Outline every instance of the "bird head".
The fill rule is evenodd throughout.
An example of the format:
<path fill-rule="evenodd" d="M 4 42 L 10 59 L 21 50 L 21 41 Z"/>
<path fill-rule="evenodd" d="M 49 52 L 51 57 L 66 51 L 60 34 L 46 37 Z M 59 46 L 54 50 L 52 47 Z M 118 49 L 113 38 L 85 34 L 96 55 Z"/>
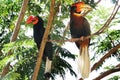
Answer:
<path fill-rule="evenodd" d="M 38 23 L 39 19 L 38 21 L 38 17 L 32 15 L 30 16 L 29 16 L 26 22 L 26 24 L 34 24 L 34 25 Z"/>
<path fill-rule="evenodd" d="M 86 15 L 88 12 L 92 10 L 92 8 L 88 5 L 83 2 L 78 2 L 73 4 L 72 4 L 71 8 L 71 12 L 75 13 L 82 16 L 82 15 Z"/>

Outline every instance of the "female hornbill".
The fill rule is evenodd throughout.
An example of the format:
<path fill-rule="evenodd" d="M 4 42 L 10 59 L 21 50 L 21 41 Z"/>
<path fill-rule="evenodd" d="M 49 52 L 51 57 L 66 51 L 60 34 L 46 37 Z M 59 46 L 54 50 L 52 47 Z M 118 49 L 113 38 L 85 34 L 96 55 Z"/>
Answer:
<path fill-rule="evenodd" d="M 34 16 L 32 15 L 30 16 L 29 16 L 26 22 L 28 24 L 33 24 L 33 34 L 34 40 L 37 45 L 38 50 L 39 50 L 41 43 L 45 30 L 44 25 L 44 21 L 42 20 L 43 19 L 38 16 Z M 50 42 L 47 42 L 45 47 L 43 56 L 43 60 L 46 61 L 45 75 L 46 76 L 50 76 L 51 66 L 52 62 L 53 52 L 52 45 L 54 45 Z M 48 36 L 48 39 L 50 39 L 50 36 Z"/>
<path fill-rule="evenodd" d="M 90 39 L 88 39 L 84 40 L 84 37 L 89 36 L 91 32 L 90 30 L 90 26 L 86 18 L 84 18 L 83 14 L 86 14 L 87 10 L 86 12 L 87 8 L 88 10 L 92 8 L 91 7 L 87 5 L 83 2 L 79 2 L 72 4 L 72 6 L 70 8 L 70 30 L 72 38 L 80 38 L 80 40 L 75 42 L 77 47 L 79 48 L 80 52 L 78 60 L 79 60 L 78 65 L 78 66 L 80 70 L 80 72 L 83 78 L 87 78 L 89 76 L 90 70 L 90 61 L 88 49 L 90 43 Z"/>

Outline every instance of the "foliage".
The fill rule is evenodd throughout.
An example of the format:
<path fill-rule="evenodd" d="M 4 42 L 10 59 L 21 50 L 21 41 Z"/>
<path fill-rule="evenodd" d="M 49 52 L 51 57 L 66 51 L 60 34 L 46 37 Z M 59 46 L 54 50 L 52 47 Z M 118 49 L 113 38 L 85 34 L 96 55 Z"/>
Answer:
<path fill-rule="evenodd" d="M 119 80 L 120 78 L 120 76 L 115 76 L 113 77 L 107 80 Z"/>
<path fill-rule="evenodd" d="M 20 74 L 14 72 L 10 72 L 3 78 L 1 79 L 4 80 L 17 80 L 20 76 Z"/>
<path fill-rule="evenodd" d="M 120 35 L 120 30 L 118 29 L 117 29 L 119 21 L 119 19 L 118 21 L 119 16 L 117 16 L 119 13 L 118 11 L 118 13 L 115 18 L 108 28 L 107 30 L 106 28 L 106 31 L 98 36 L 93 37 L 91 43 L 92 44 L 94 45 L 91 46 L 91 50 L 92 48 L 95 52 L 95 54 L 92 59 L 94 60 L 99 58 L 101 58 L 97 56 L 102 55 L 103 55 L 107 53 L 110 49 L 116 46 L 116 45 L 120 43 L 119 40 L 120 42 L 120 38 L 119 33 Z M 94 28 L 92 28 L 92 33 L 96 32 L 98 30 L 102 27 L 109 16 L 107 16 L 111 14 L 109 13 L 112 12 L 108 7 L 108 9 L 103 7 L 104 6 L 99 6 L 101 7 L 96 8 L 96 10 L 92 12 L 90 12 L 92 13 L 88 15 L 87 18 L 91 20 L 89 20 L 90 22 L 92 26 L 93 24 Z M 118 54 L 119 56 L 119 48 L 118 51 L 117 51 L 111 55 L 111 57 L 113 56 L 115 57 L 116 55 L 116 59 L 119 59 Z M 97 14 L 93 17 L 92 18 L 92 14 Z M 115 28 L 116 27 L 116 30 Z"/>
<path fill-rule="evenodd" d="M 22 80 L 27 80 L 31 79 L 31 78 L 34 68 L 37 56 L 37 51 L 36 46 L 33 41 L 33 39 L 30 39 L 30 36 L 26 36 L 25 32 L 26 34 L 27 29 L 31 28 L 32 27 L 25 28 L 24 25 L 25 25 L 24 22 L 20 24 L 23 26 L 20 31 L 19 33 L 18 40 L 15 42 L 13 42 L 9 43 L 11 34 L 13 30 L 15 24 L 14 23 L 17 18 L 17 16 L 19 13 L 19 12 L 21 5 L 22 1 L 20 0 L 13 1 L 12 0 L 4 1 L 0 2 L 3 3 L 1 7 L 0 6 L 1 11 L 0 24 L 1 24 L 0 40 L 1 43 L 0 50 L 2 53 L 0 57 L 1 61 L 0 62 L 0 70 L 1 72 L 3 68 L 8 62 L 12 62 L 11 65 L 11 72 L 6 75 L 3 79 L 7 80 L 8 79 L 17 80 L 15 79 Z M 67 67 L 71 72 L 71 74 L 76 76 L 75 72 L 72 69 L 71 65 L 67 62 L 61 58 L 63 56 L 66 57 L 70 58 L 74 58 L 75 60 L 75 56 L 71 54 L 71 53 L 66 50 L 59 47 L 59 51 L 57 52 L 61 53 L 61 52 L 65 53 L 65 55 L 63 54 L 62 53 L 60 58 L 59 54 L 58 56 L 59 57 L 55 59 L 56 61 L 54 63 L 56 66 L 53 67 L 56 67 L 56 71 L 53 70 L 52 74 L 57 75 L 59 70 L 57 66 L 59 65 L 60 65 L 67 64 L 65 65 L 60 67 L 63 67 L 63 69 L 59 74 L 63 76 L 64 78 L 63 74 L 65 75 L 64 71 Z M 45 13 L 47 13 L 43 15 L 46 16 L 46 18 L 45 17 L 42 19 L 46 19 L 47 17 L 49 13 L 49 1 L 47 1 L 47 2 L 43 0 L 42 2 L 38 2 L 43 4 L 39 4 L 32 1 L 29 2 L 29 5 L 28 9 L 27 14 L 25 17 L 28 15 L 37 15 Z M 42 69 L 39 76 L 38 76 L 40 80 L 45 78 L 41 77 L 42 74 L 43 76 L 45 64 L 43 61 L 41 68 Z M 11 49 L 12 55 L 8 56 L 6 56 Z M 61 64 L 56 64 L 56 62 L 57 60 L 57 62 L 62 61 Z M 56 49 L 58 46 L 53 47 Z M 12 75 L 16 76 L 12 78 Z M 40 8 L 42 7 L 40 6 L 46 6 L 44 7 Z M 9 5 L 6 4 L 10 3 L 9 4 Z M 61 24 L 62 26 L 62 23 Z"/>
<path fill-rule="evenodd" d="M 45 27 L 48 19 L 50 6 L 50 0 L 30 0 L 26 14 L 22 23 L 21 24 L 21 28 L 16 42 L 10 42 L 10 38 L 12 34 L 16 20 L 17 20 L 18 16 L 22 3 L 23 0 L 1 0 L 0 3 L 1 3 L 0 10 L 0 73 L 1 73 L 4 66 L 9 62 L 11 62 L 10 72 L 4 77 L 3 76 L 2 80 L 8 80 L 6 79 L 13 80 L 30 80 L 32 76 L 32 75 L 35 65 L 38 51 L 37 50 L 36 45 L 33 40 L 32 35 L 28 36 L 26 33 L 29 31 L 30 33 L 32 29 L 31 25 L 26 25 L 25 22 L 26 18 L 30 15 L 37 15 L 41 16 L 44 19 L 45 23 Z M 116 45 L 120 43 L 120 30 L 114 30 L 110 28 L 115 27 L 116 27 L 120 21 L 119 19 L 119 15 L 119 11 L 117 15 L 106 31 L 102 34 L 96 37 L 96 36 L 91 39 L 91 44 L 94 44 L 89 47 L 95 51 L 94 57 L 93 55 L 92 60 L 94 61 L 99 58 L 101 58 L 97 56 L 103 55 Z M 64 35 L 64 30 L 69 18 L 69 7 L 72 3 L 78 1 L 76 0 L 56 0 L 56 4 L 55 9 L 57 12 L 57 5 L 61 3 L 61 8 L 59 12 L 55 16 L 50 35 L 53 40 L 63 40 L 70 38 L 70 34 L 69 29 L 66 34 L 66 36 L 62 36 Z M 63 43 L 59 43 L 55 42 L 53 47 L 54 51 L 53 65 L 52 68 L 52 79 L 55 80 L 55 75 L 59 75 L 64 79 L 66 72 L 66 70 L 76 77 L 77 75 L 73 70 L 71 65 L 65 59 L 65 58 L 69 58 L 75 60 L 76 57 L 67 50 L 66 49 L 61 47 Z M 106 9 L 105 7 L 101 6 L 95 8 L 89 15 L 85 17 L 89 20 L 91 27 L 92 25 L 92 33 L 96 31 L 102 27 L 110 14 L 110 9 Z M 38 78 L 40 80 L 44 80 L 44 79 L 43 75 L 45 66 L 45 62 L 42 62 Z M 120 49 L 119 49 L 110 56 L 118 59 L 116 60 L 120 60 L 120 57 L 118 57 L 120 54 Z M 95 5 L 95 4 L 94 0 L 84 0 L 86 4 L 90 4 L 94 9 Z M 120 77 L 115 76 L 109 80 L 113 80 L 113 78 L 117 80 Z M 7 56 L 10 49 L 13 55 Z M 117 0 L 111 0 L 115 2 Z M 109 66 L 105 68 L 109 69 Z"/>
<path fill-rule="evenodd" d="M 56 51 L 54 55 L 53 61 L 52 72 L 52 76 L 56 76 L 54 75 L 59 74 L 64 80 L 65 74 L 65 69 L 67 69 L 71 74 L 72 75 L 77 76 L 75 72 L 72 70 L 72 66 L 66 61 L 62 58 L 66 58 L 67 57 L 72 59 L 75 60 L 75 55 L 71 54 L 69 51 L 64 48 L 59 47 L 61 46 L 56 46 L 55 44 L 54 49 Z M 63 64 L 64 64 L 64 65 L 63 66 Z M 54 78 L 53 77 L 53 79 L 54 79 Z"/>

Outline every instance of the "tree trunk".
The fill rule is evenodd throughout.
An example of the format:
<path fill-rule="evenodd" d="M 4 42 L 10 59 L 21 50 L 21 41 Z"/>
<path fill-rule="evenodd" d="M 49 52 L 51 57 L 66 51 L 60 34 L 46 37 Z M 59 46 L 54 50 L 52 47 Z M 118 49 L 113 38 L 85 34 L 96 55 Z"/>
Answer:
<path fill-rule="evenodd" d="M 10 42 L 14 42 L 17 38 L 20 28 L 21 21 L 23 20 L 26 10 L 28 2 L 30 1 L 28 0 L 24 0 L 22 6 L 18 19 L 13 32 Z M 4 77 L 9 71 L 10 61 L 3 69 L 1 76 L 2 77 Z M 8 53 L 8 55 L 11 55 L 12 54 L 10 50 Z"/>
<path fill-rule="evenodd" d="M 37 80 L 38 73 L 41 65 L 42 59 L 43 54 L 44 50 L 47 40 L 51 27 L 54 17 L 54 10 L 55 0 L 51 0 L 50 14 L 48 20 L 47 26 L 42 40 L 40 50 L 39 48 L 39 52 L 36 64 L 33 75 L 32 80 Z"/>

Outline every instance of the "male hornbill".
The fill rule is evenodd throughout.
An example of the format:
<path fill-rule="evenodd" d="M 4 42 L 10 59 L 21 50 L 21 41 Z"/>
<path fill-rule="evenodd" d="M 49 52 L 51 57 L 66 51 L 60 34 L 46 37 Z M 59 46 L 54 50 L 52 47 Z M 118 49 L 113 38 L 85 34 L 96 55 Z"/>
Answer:
<path fill-rule="evenodd" d="M 73 4 L 72 4 L 70 8 L 70 27 L 71 37 L 74 38 L 80 38 L 80 40 L 75 42 L 76 46 L 79 48 L 80 52 L 78 60 L 79 60 L 78 65 L 78 66 L 80 70 L 80 72 L 83 78 L 87 78 L 89 76 L 90 70 L 90 61 L 88 49 L 90 43 L 90 39 L 88 39 L 84 40 L 84 37 L 89 36 L 91 34 L 90 27 L 90 26 L 87 20 L 83 15 L 84 13 L 85 15 L 87 11 L 85 10 L 89 10 L 92 9 L 92 8 L 83 2 L 78 2 Z"/>
<path fill-rule="evenodd" d="M 34 40 L 37 45 L 38 50 L 39 50 L 41 43 L 45 30 L 44 26 L 44 22 L 41 17 L 37 16 L 30 15 L 32 16 L 29 16 L 26 22 L 28 24 L 33 24 L 33 34 Z M 45 76 L 50 76 L 51 66 L 52 62 L 53 52 L 52 45 L 54 45 L 50 42 L 47 42 L 45 47 L 43 56 L 43 60 L 46 61 Z M 50 39 L 50 36 L 48 36 L 48 39 Z"/>

